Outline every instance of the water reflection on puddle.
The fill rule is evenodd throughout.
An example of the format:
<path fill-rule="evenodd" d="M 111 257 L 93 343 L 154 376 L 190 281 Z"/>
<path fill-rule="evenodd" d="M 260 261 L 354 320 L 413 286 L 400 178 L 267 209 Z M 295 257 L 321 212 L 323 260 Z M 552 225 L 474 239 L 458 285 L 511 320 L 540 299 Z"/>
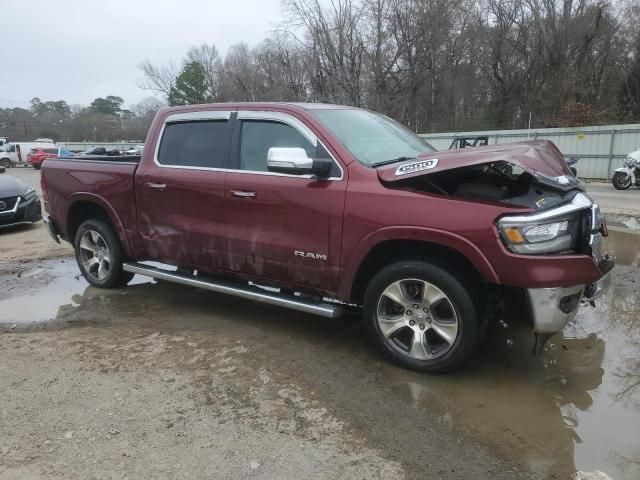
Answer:
<path fill-rule="evenodd" d="M 636 267 L 640 266 L 640 231 L 633 231 L 624 229 L 609 229 L 609 235 L 604 242 L 604 251 L 608 251 L 615 255 L 618 264 L 623 265 L 635 266 Z"/>
<path fill-rule="evenodd" d="M 640 301 L 638 288 L 631 282 L 621 285 L 616 281 L 610 294 L 601 300 L 596 308 L 583 307 L 578 316 L 561 334 L 554 337 L 550 346 L 540 359 L 531 355 L 532 335 L 524 325 L 508 320 L 509 328 L 492 328 L 488 333 L 487 340 L 471 365 L 454 375 L 442 376 L 426 376 L 409 372 L 398 373 L 398 369 L 388 368 L 386 380 L 403 399 L 423 411 L 435 416 L 439 422 L 467 435 L 506 456 L 517 459 L 528 465 L 536 477 L 545 478 L 555 475 L 562 479 L 575 470 L 602 470 L 617 479 L 640 478 Z"/>
<path fill-rule="evenodd" d="M 92 297 L 106 298 L 126 294 L 126 289 L 118 290 L 103 290 L 90 287 L 80 274 L 74 259 L 68 259 L 44 261 L 41 265 L 20 270 L 9 279 L 5 276 L 1 282 L 6 282 L 0 292 L 0 325 L 22 326 L 62 319 L 75 309 Z M 130 284 L 150 283 L 149 279 L 138 276 Z"/>

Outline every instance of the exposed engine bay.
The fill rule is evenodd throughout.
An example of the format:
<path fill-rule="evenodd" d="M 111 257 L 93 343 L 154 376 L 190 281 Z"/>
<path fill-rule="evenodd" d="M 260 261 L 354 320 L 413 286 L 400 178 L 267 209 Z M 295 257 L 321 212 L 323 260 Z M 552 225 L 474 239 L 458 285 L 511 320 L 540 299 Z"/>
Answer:
<path fill-rule="evenodd" d="M 579 181 L 567 178 L 561 183 L 554 179 L 541 175 L 529 173 L 520 167 L 505 161 L 496 162 L 466 166 L 399 180 L 393 183 L 393 188 L 401 188 L 480 201 L 499 202 L 524 207 L 539 209 L 546 209 L 565 202 L 577 191 L 582 190 Z"/>

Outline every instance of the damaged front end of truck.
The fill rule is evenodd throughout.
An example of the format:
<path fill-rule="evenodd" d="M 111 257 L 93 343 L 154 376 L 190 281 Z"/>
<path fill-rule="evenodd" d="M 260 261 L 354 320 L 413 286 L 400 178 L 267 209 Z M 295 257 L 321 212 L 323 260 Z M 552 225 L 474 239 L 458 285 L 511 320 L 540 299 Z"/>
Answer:
<path fill-rule="evenodd" d="M 515 268 L 521 258 L 559 258 L 565 262 L 557 268 L 572 268 L 566 259 L 575 258 L 583 262 L 588 255 L 593 261 L 593 271 L 588 276 L 589 280 L 569 284 L 547 285 L 528 285 L 518 289 L 529 307 L 530 318 L 536 338 L 534 353 L 540 353 L 551 335 L 562 330 L 567 323 L 575 317 L 581 303 L 593 304 L 608 288 L 615 261 L 602 253 L 602 238 L 607 236 L 607 228 L 598 206 L 585 192 L 582 182 L 572 175 L 557 147 L 547 140 L 431 153 L 401 163 L 385 166 L 377 170 L 380 181 L 388 187 L 447 197 L 453 199 L 494 205 L 498 207 L 494 226 L 497 239 L 505 253 L 505 262 L 512 261 Z"/>

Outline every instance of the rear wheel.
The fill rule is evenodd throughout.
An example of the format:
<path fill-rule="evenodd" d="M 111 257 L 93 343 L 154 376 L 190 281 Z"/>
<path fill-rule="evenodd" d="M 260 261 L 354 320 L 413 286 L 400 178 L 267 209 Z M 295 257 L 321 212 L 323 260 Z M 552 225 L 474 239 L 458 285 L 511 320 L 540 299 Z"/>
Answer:
<path fill-rule="evenodd" d="M 374 339 L 385 355 L 400 365 L 423 372 L 446 372 L 458 367 L 471 354 L 481 335 L 481 321 L 470 283 L 440 266 L 426 261 L 412 260 L 396 263 L 384 268 L 374 276 L 365 293 L 364 306 L 365 321 Z"/>
<path fill-rule="evenodd" d="M 623 172 L 615 172 L 612 178 L 612 183 L 615 188 L 619 190 L 624 190 L 628 189 L 631 185 L 631 176 Z"/>
<path fill-rule="evenodd" d="M 117 288 L 125 285 L 134 277 L 133 273 L 123 271 L 122 267 L 123 261 L 123 252 L 118 238 L 112 227 L 104 221 L 96 219 L 91 219 L 82 223 L 76 232 L 74 244 L 76 260 L 85 279 L 92 285 L 101 288 Z"/>
<path fill-rule="evenodd" d="M 4 159 L 0 159 L 0 166 L 4 167 L 5 168 L 10 168 L 11 166 L 11 161 L 7 158 L 2 158 Z"/>
<path fill-rule="evenodd" d="M 41 164 L 32 164 L 33 168 L 37 170 L 40 170 L 41 168 Z"/>

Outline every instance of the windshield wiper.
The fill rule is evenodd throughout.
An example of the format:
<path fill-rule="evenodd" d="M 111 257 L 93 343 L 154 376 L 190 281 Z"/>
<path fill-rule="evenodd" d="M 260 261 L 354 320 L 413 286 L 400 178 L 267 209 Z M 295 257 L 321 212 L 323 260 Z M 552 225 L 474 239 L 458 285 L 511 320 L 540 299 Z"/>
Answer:
<path fill-rule="evenodd" d="M 371 167 L 376 167 L 394 163 L 407 160 L 411 160 L 416 158 L 418 157 L 412 156 L 400 156 L 393 159 L 385 160 L 371 164 Z"/>

